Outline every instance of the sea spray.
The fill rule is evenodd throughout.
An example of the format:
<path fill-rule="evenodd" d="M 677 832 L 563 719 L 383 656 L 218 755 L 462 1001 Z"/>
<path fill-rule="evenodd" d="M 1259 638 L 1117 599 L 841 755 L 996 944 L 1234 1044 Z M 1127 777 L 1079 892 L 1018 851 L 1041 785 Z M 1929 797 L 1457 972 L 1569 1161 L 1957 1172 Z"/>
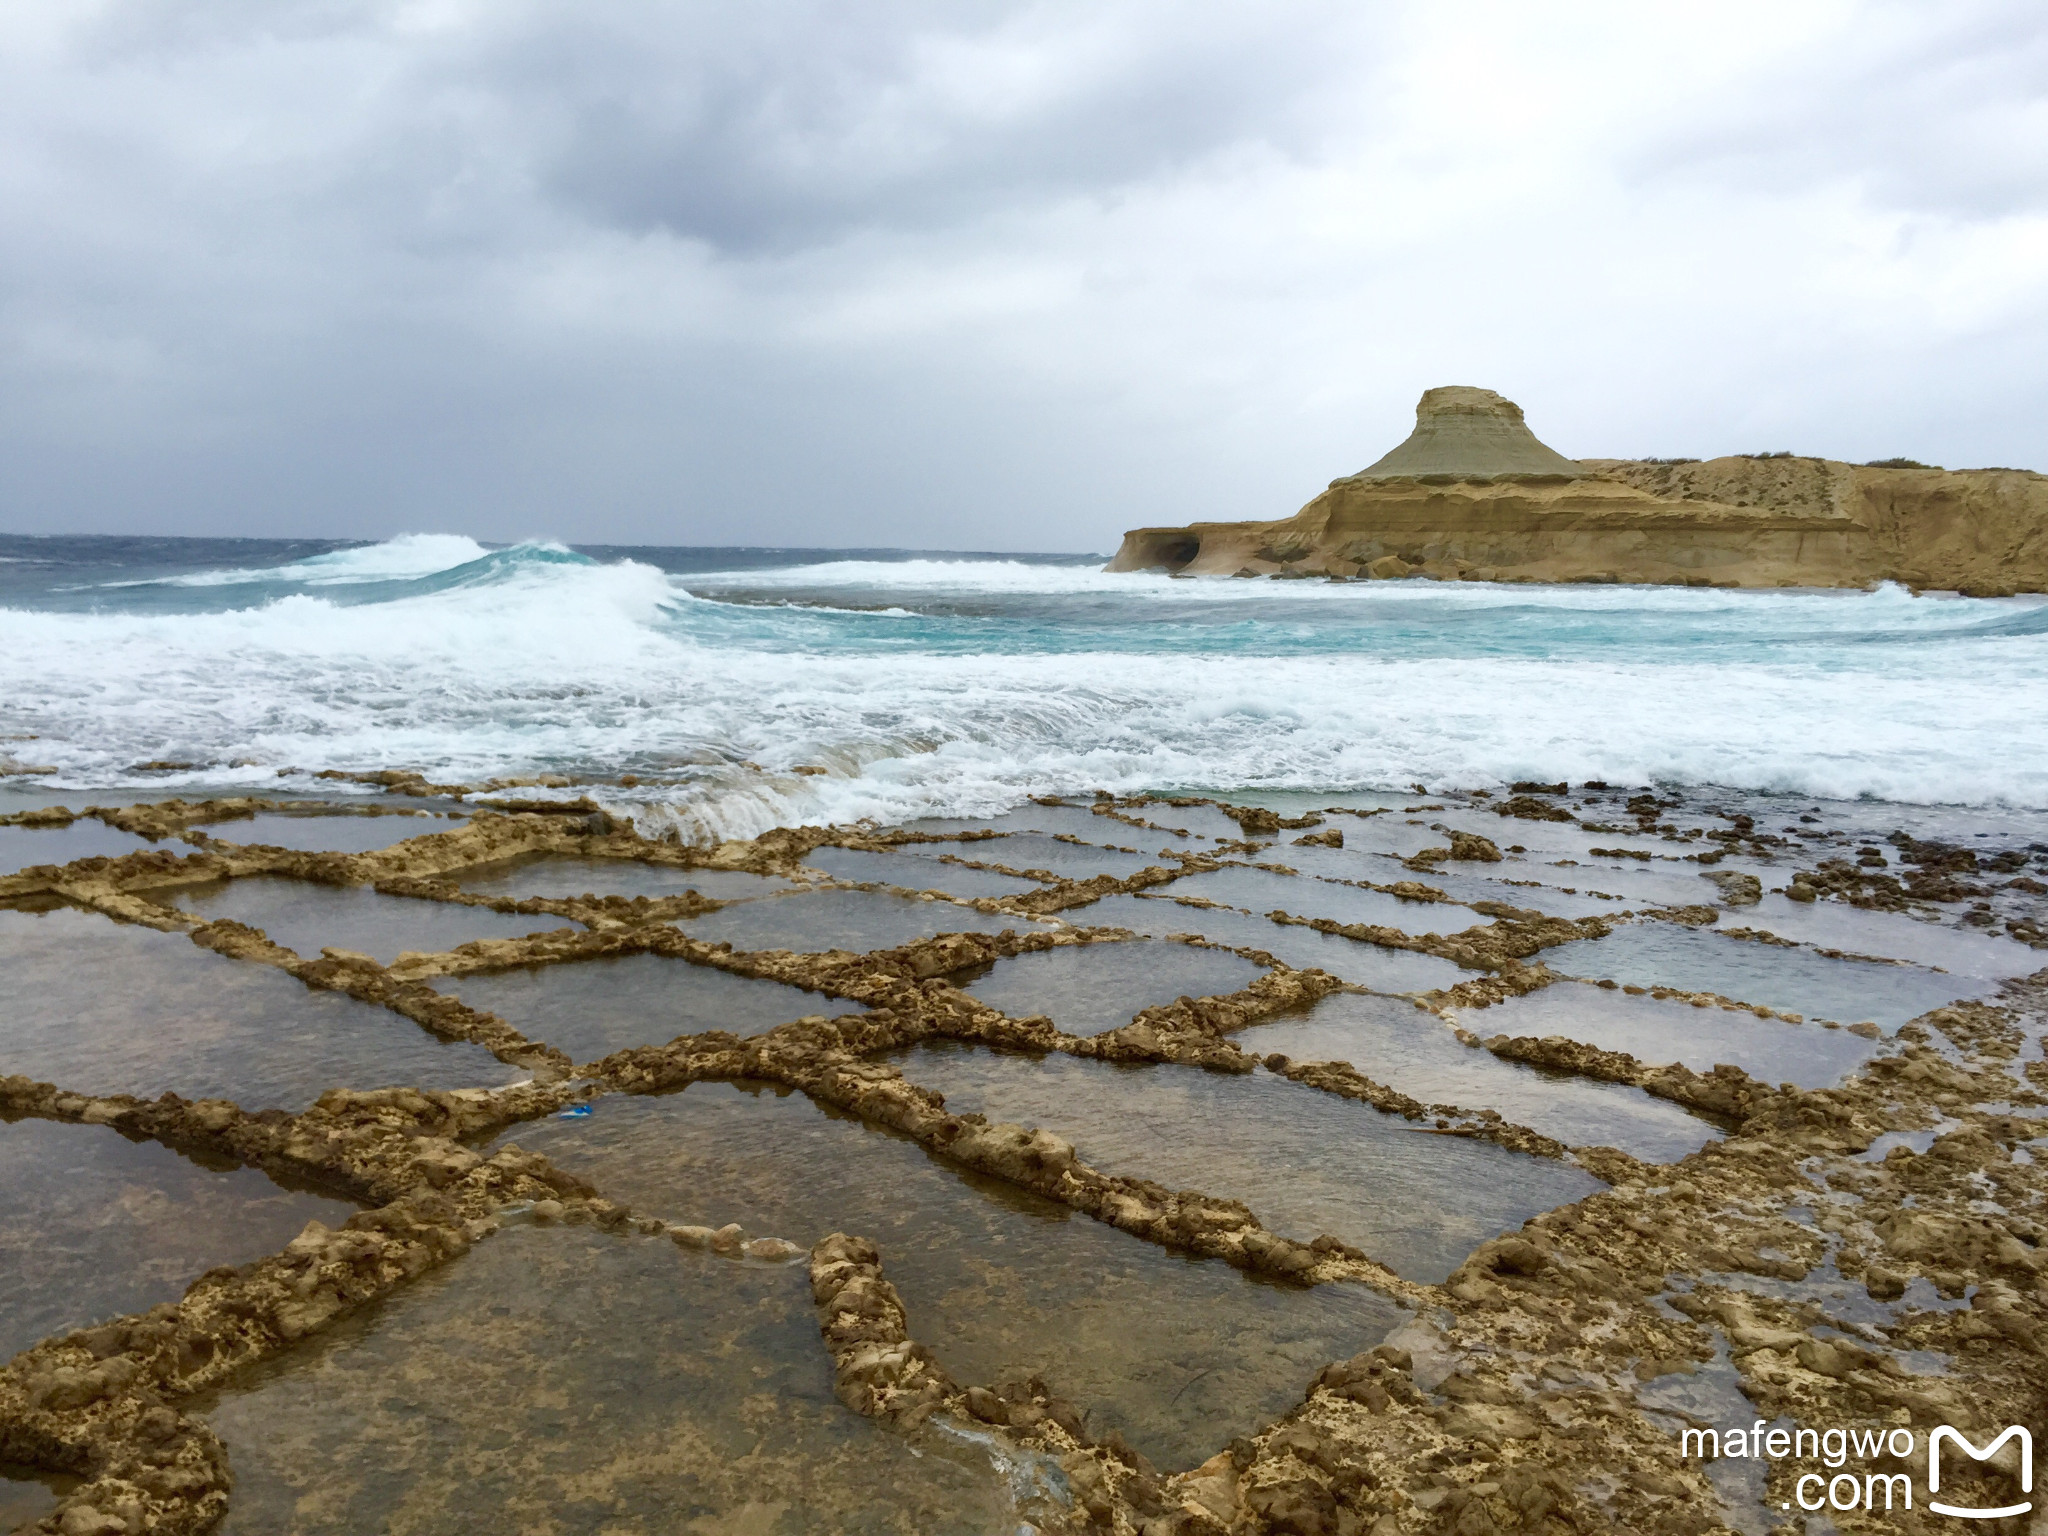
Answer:
<path fill-rule="evenodd" d="M 1526 777 L 1674 782 L 1925 803 L 2048 806 L 2048 609 L 2033 601 L 1937 600 L 1888 587 L 1867 593 L 1456 584 L 1185 581 L 1018 560 L 866 559 L 678 573 L 538 542 L 492 551 L 458 536 L 415 536 L 271 565 L 211 569 L 150 583 L 112 572 L 81 608 L 79 563 L 64 567 L 69 596 L 16 593 L 0 617 L 0 734 L 28 737 L 58 786 L 279 784 L 278 770 L 417 768 L 441 780 L 558 772 L 580 781 L 640 775 L 641 788 L 605 791 L 609 802 L 690 837 L 745 835 L 776 823 L 992 813 L 1031 794 L 1189 786 L 1310 790 L 1495 785 Z M 200 766 L 138 779 L 130 765 L 166 759 Z"/>

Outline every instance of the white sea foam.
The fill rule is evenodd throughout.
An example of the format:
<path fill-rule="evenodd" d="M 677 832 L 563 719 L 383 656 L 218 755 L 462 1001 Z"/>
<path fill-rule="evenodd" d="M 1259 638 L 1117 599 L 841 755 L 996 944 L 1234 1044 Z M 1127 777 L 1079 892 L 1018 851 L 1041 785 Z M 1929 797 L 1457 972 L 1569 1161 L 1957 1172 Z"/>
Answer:
<path fill-rule="evenodd" d="M 191 587 L 222 586 L 274 582 L 314 585 L 338 585 L 396 580 L 438 573 L 484 558 L 490 552 L 471 538 L 458 535 L 412 534 L 377 544 L 338 550 L 283 566 L 216 570 L 164 578 L 164 585 Z"/>
<path fill-rule="evenodd" d="M 0 732 L 32 732 L 64 784 L 114 785 L 141 759 L 201 761 L 195 781 L 275 782 L 276 769 L 409 767 L 463 779 L 546 771 L 665 780 L 632 803 L 645 819 L 695 836 L 745 834 L 780 822 L 992 813 L 1030 793 L 1185 786 L 1314 788 L 1490 786 L 1524 777 L 1693 782 L 1900 801 L 2048 806 L 2048 635 L 2025 632 L 2048 613 L 2027 604 L 1931 601 L 1903 593 L 1746 593 L 1699 590 L 1179 581 L 1010 562 L 863 562 L 674 579 L 645 564 L 593 564 L 546 545 L 489 556 L 465 540 L 411 540 L 347 553 L 336 581 L 414 579 L 401 595 L 370 603 L 298 592 L 221 612 L 0 612 Z M 890 603 L 898 616 L 726 604 L 688 595 L 731 583 L 771 598 L 791 588 L 837 589 Z M 936 592 L 1012 606 L 956 623 L 920 609 Z"/>
<path fill-rule="evenodd" d="M 764 569 L 713 570 L 689 575 L 688 584 L 703 586 L 739 585 L 769 591 L 788 588 L 879 587 L 907 590 L 947 590 L 1051 594 L 1099 590 L 1107 584 L 1123 588 L 1173 585 L 1168 577 L 1145 574 L 1109 577 L 1094 565 L 1054 565 L 1020 561 L 963 558 L 955 560 L 924 558 L 899 561 L 838 561 Z"/>

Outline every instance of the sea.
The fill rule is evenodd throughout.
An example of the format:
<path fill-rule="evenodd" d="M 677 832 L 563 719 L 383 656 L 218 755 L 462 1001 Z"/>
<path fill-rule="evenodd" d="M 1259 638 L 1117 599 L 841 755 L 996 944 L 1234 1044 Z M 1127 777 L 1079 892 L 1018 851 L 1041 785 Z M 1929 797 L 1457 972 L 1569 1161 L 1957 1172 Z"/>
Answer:
<path fill-rule="evenodd" d="M 1033 796 L 1158 791 L 1301 794 L 1496 789 L 1527 779 L 1720 788 L 1758 795 L 2024 813 L 2048 809 L 2048 599 L 1966 599 L 1887 585 L 1866 591 L 1176 578 L 1104 572 L 1105 555 L 487 544 L 425 532 L 378 542 L 0 536 L 0 764 L 7 803 L 197 792 L 336 793 L 319 771 L 415 770 L 440 783 L 540 777 L 686 840 L 751 835 L 776 824 L 994 815 Z"/>

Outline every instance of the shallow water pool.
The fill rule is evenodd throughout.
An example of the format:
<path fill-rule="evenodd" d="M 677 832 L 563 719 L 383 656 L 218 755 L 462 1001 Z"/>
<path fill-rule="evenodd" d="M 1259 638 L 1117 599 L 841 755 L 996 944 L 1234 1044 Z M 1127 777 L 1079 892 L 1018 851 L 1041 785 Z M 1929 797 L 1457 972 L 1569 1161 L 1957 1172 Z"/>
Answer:
<path fill-rule="evenodd" d="M 1234 1039 L 1247 1051 L 1284 1054 L 1298 1061 L 1347 1061 L 1369 1077 L 1430 1104 L 1446 1102 L 1467 1110 L 1494 1109 L 1506 1118 L 1573 1146 L 1611 1145 L 1649 1162 L 1669 1161 L 1689 1154 L 1722 1132 L 1680 1107 L 1627 1085 L 1596 1082 L 1504 1060 L 1480 1048 L 1467 1047 L 1437 1016 L 1391 999 L 1337 993 L 1312 1009 L 1240 1032 Z M 1469 1027 L 1481 1028 L 1491 1022 L 1492 1009 L 1462 1016 Z"/>
<path fill-rule="evenodd" d="M 949 1109 L 1045 1128 L 1073 1141 L 1081 1157 L 1102 1170 L 1245 1202 L 1270 1229 L 1304 1242 L 1326 1232 L 1360 1248 L 1406 1278 L 1432 1284 L 1446 1277 L 1475 1245 L 1552 1207 L 1577 1201 L 1602 1186 L 1578 1168 L 1472 1140 L 1423 1134 L 1415 1122 L 1260 1071 L 1242 1077 L 1171 1066 L 1127 1066 L 1059 1055 L 1037 1058 L 933 1041 L 890 1057 L 911 1081 L 946 1094 Z"/>
<path fill-rule="evenodd" d="M 1340 923 L 1390 927 L 1413 936 L 1429 932 L 1453 933 L 1489 920 L 1459 904 L 1405 900 L 1382 892 L 1305 876 L 1288 876 L 1265 870 L 1235 866 L 1186 876 L 1169 887 L 1174 895 L 1201 897 L 1261 914 L 1279 909 L 1299 918 L 1325 918 Z"/>
<path fill-rule="evenodd" d="M 736 1220 L 752 1234 L 781 1236 L 806 1247 L 836 1229 L 876 1240 L 887 1276 L 905 1297 L 912 1337 L 928 1345 L 962 1383 L 991 1384 L 1036 1372 L 1085 1411 L 1095 1432 L 1116 1427 L 1161 1465 L 1188 1467 L 1215 1453 L 1231 1437 L 1294 1405 L 1321 1365 L 1371 1347 L 1406 1316 L 1393 1302 L 1361 1285 L 1294 1287 L 1258 1280 L 1215 1260 L 1185 1258 L 1000 1181 L 965 1175 L 905 1138 L 822 1108 L 801 1095 L 757 1087 L 700 1083 L 672 1096 L 600 1098 L 588 1117 L 522 1125 L 504 1138 L 598 1183 L 607 1195 L 669 1220 L 717 1225 Z"/>
<path fill-rule="evenodd" d="M 1485 1039 L 1500 1034 L 1535 1037 L 1559 1035 L 1604 1049 L 1625 1052 L 1652 1066 L 1677 1061 L 1701 1073 L 1723 1062 L 1741 1067 L 1752 1076 L 1771 1084 L 1790 1082 L 1808 1088 L 1833 1086 L 1877 1052 L 1882 1042 L 1812 1024 L 1796 1025 L 1717 1007 L 1698 1008 L 1685 1001 L 1631 995 L 1577 982 L 1561 982 L 1488 1008 L 1455 1010 L 1456 1022 Z"/>
<path fill-rule="evenodd" d="M 215 1265 L 245 1263 L 280 1249 L 314 1219 L 337 1227 L 358 1209 L 342 1199 L 281 1188 L 260 1172 L 231 1164 L 208 1166 L 153 1141 L 132 1141 L 110 1127 L 27 1119 L 0 1123 L 0 1181 L 7 1190 L 7 1218 L 0 1222 L 0 1362 L 47 1337 L 179 1299 L 190 1282 Z"/>
<path fill-rule="evenodd" d="M 664 956 L 643 954 L 440 979 L 433 985 L 475 1008 L 497 1014 L 531 1039 L 553 1045 L 578 1062 L 591 1062 L 627 1047 L 665 1043 L 678 1036 L 722 1029 L 745 1037 L 808 1015 L 863 1012 L 860 1005 L 772 981 L 742 976 Z"/>
<path fill-rule="evenodd" d="M 1638 985 L 1717 993 L 1732 1000 L 1800 1013 L 1809 1020 L 1830 1020 L 1845 1024 L 1868 1020 L 1890 1029 L 1929 1010 L 1986 990 L 1981 981 L 1938 973 L 1922 967 L 1830 958 L 1808 949 L 1729 938 L 1706 928 L 1690 928 L 1667 921 L 1627 923 L 1601 939 L 1579 941 L 1549 949 L 1543 957 L 1553 970 L 1569 975 Z"/>
<path fill-rule="evenodd" d="M 944 862 L 935 857 L 821 846 L 805 857 L 805 864 L 838 880 L 886 883 L 915 891 L 936 890 L 958 897 L 975 898 L 1025 894 L 1043 889 L 1037 882 L 1021 877 Z M 935 845 L 912 845 L 926 849 Z"/>
<path fill-rule="evenodd" d="M 271 940 L 307 958 L 318 958 L 325 947 L 356 951 L 388 964 L 404 952 L 438 953 L 477 939 L 513 938 L 560 929 L 582 930 L 582 924 L 550 915 L 503 914 L 484 908 L 384 894 L 368 887 L 342 887 L 260 876 L 182 888 L 170 894 L 172 904 L 205 920 L 232 919 L 262 930 Z"/>
<path fill-rule="evenodd" d="M 63 865 L 79 859 L 94 857 L 116 858 L 155 847 L 169 847 L 172 852 L 182 853 L 188 851 L 182 843 L 153 843 L 143 838 L 117 830 L 94 818 L 81 818 L 63 827 L 0 826 L 0 875 L 39 865 Z"/>
<path fill-rule="evenodd" d="M 1118 895 L 1061 914 L 1077 926 L 1120 926 L 1144 934 L 1192 933 L 1218 943 L 1264 951 L 1295 969 L 1321 969 L 1349 983 L 1388 993 L 1414 993 L 1453 986 L 1476 975 L 1441 957 L 1357 941 L 1298 925 L 1276 923 L 1264 917 L 1230 908 L 1186 905 L 1169 897 Z"/>
<path fill-rule="evenodd" d="M 213 839 L 243 845 L 265 845 L 295 850 L 352 853 L 376 851 L 406 840 L 462 827 L 467 818 L 426 814 L 394 814 L 377 816 L 264 813 L 249 818 L 201 824 L 192 829 Z"/>
<path fill-rule="evenodd" d="M 328 1088 L 403 1085 L 426 1087 L 495 1086 L 524 1076 L 472 1042 L 442 1042 L 398 1014 L 333 992 L 315 991 L 272 967 L 223 957 L 197 947 L 186 936 L 119 924 L 93 913 L 64 909 L 38 914 L 0 910 L 0 968 L 14 996 L 0 1024 L 0 1074 L 19 1073 L 78 1092 L 153 1097 L 171 1089 L 189 1098 L 223 1097 L 251 1111 L 267 1108 L 303 1109 Z"/>
<path fill-rule="evenodd" d="M 836 1400 L 803 1266 L 748 1266 L 681 1251 L 663 1238 L 608 1237 L 584 1228 L 511 1227 L 363 1315 L 264 1365 L 200 1407 L 229 1450 L 236 1482 L 223 1533 L 440 1533 L 690 1531 L 779 1536 L 828 1531 L 860 1536 L 1009 1536 L 1018 1519 L 1002 1479 L 977 1455 L 948 1451 L 936 1435 L 911 1441 L 847 1411 Z"/>
<path fill-rule="evenodd" d="M 693 937 L 710 942 L 730 942 L 736 950 L 786 949 L 803 953 L 840 949 L 861 953 L 903 945 L 942 933 L 1029 930 L 1040 925 L 1008 914 L 991 914 L 949 902 L 896 896 L 888 893 L 851 890 L 821 890 L 746 903 L 678 923 Z"/>
<path fill-rule="evenodd" d="M 965 988 L 983 1002 L 1017 1019 L 1043 1013 L 1069 1034 L 1090 1036 L 1123 1026 L 1144 1008 L 1171 1003 L 1181 996 L 1200 997 L 1235 993 L 1267 974 L 1264 968 L 1231 952 L 1165 941 L 1142 940 L 1065 946 L 1000 960 Z"/>
<path fill-rule="evenodd" d="M 654 898 L 679 895 L 689 889 L 718 902 L 748 899 L 792 888 L 788 880 L 738 870 L 688 869 L 627 859 L 593 859 L 546 856 L 473 867 L 453 876 L 467 892 L 520 899 L 531 897 L 574 898 L 588 894 Z"/>

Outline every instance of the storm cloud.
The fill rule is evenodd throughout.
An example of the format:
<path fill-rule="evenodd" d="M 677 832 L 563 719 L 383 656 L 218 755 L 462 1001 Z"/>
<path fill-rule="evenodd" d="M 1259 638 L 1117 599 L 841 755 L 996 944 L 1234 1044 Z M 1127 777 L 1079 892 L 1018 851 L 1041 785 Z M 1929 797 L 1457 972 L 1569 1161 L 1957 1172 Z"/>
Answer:
<path fill-rule="evenodd" d="M 651 542 L 1102 550 L 1137 522 L 1279 516 L 1402 437 L 1421 389 L 1452 381 L 1500 388 L 1565 453 L 1698 455 L 1761 449 L 2048 466 L 2048 19 L 2032 4 L 1458 5 L 1059 3 L 534 4 L 508 0 L 13 0 L 0 27 L 0 529 L 367 536 L 410 530 Z"/>

